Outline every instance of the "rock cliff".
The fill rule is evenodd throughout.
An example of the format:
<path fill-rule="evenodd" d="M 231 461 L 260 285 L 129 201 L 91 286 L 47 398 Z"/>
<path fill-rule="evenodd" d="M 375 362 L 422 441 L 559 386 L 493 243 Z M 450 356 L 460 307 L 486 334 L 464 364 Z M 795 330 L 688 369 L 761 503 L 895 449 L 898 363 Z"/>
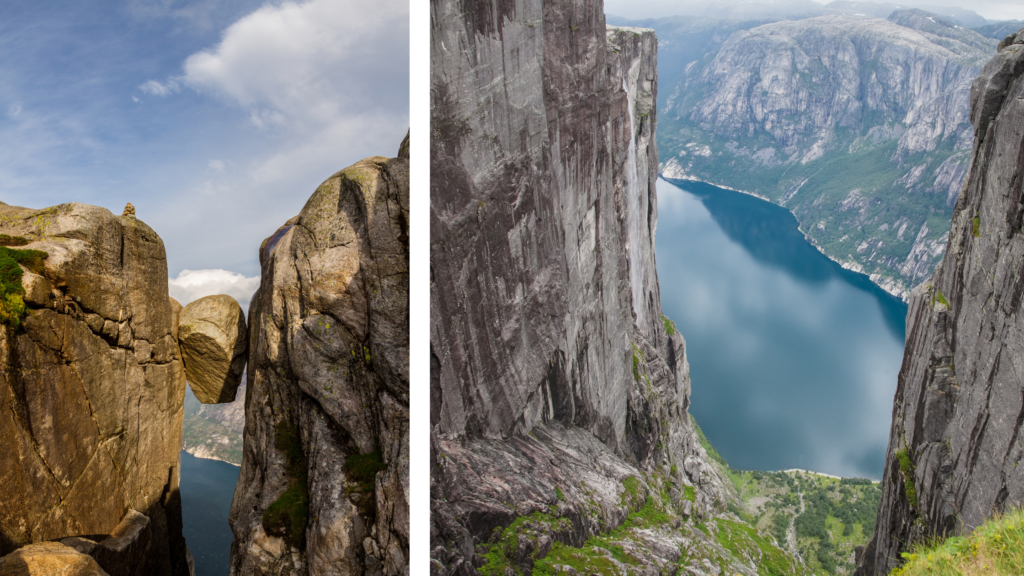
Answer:
<path fill-rule="evenodd" d="M 106 209 L 74 203 L 35 210 L 0 204 L 0 245 L 43 251 L 47 256 L 24 267 L 18 287 L 8 283 L 17 273 L 5 262 L 0 263 L 9 315 L 0 328 L 0 478 L 0 556 L 32 543 L 74 537 L 94 554 L 101 568 L 111 574 L 188 575 L 187 552 L 181 532 L 181 504 L 178 490 L 182 411 L 186 383 L 174 329 L 164 246 L 157 233 L 133 216 L 114 216 Z M 8 559 L 2 570 L 27 561 L 24 554 L 17 560 Z M 130 529 L 145 523 L 145 530 Z"/>
<path fill-rule="evenodd" d="M 849 15 L 833 15 L 767 24 L 733 33 L 718 50 L 706 55 L 692 48 L 692 58 L 665 91 L 659 141 L 663 176 L 672 179 L 698 179 L 756 194 L 792 210 L 808 238 L 826 254 L 847 267 L 864 272 L 885 289 L 900 296 L 927 278 L 942 254 L 948 218 L 965 175 L 973 133 L 968 116 L 969 86 L 998 42 L 933 14 L 914 9 L 893 11 L 886 20 Z"/>
<path fill-rule="evenodd" d="M 907 345 L 896 394 L 877 527 L 859 568 L 860 574 L 885 574 L 900 561 L 900 553 L 908 545 L 935 535 L 969 532 L 994 513 L 1024 504 L 1024 475 L 1016 468 L 1024 455 L 1024 376 L 1024 323 L 1020 320 L 1024 289 L 1024 236 L 1022 232 L 1024 164 L 1024 43 L 1013 37 L 986 65 L 971 87 L 971 119 L 976 134 L 965 185 L 955 205 L 945 256 L 930 280 L 913 291 L 907 321 Z"/>
<path fill-rule="evenodd" d="M 282 574 L 408 574 L 409 414 L 408 214 L 409 208 L 409 157 L 407 136 L 397 158 L 369 157 L 333 175 L 316 190 L 301 212 L 266 240 L 260 248 L 261 286 L 251 301 L 249 313 L 249 355 L 246 389 L 244 455 L 229 519 L 234 535 L 231 575 Z"/>
<path fill-rule="evenodd" d="M 540 569 L 560 571 L 690 567 L 703 573 L 707 549 L 721 558 L 734 558 L 716 539 L 685 521 L 689 518 L 709 519 L 725 507 L 727 479 L 708 460 L 688 418 L 689 374 L 684 340 L 662 313 L 655 264 L 657 149 L 655 143 L 657 80 L 655 35 L 648 29 L 606 27 L 601 1 L 463 2 L 436 0 L 431 2 L 431 563 L 435 574 L 505 574 Z M 753 559 L 723 562 L 717 568 L 753 574 Z M 594 537 L 609 538 L 602 547 L 585 546 Z"/>

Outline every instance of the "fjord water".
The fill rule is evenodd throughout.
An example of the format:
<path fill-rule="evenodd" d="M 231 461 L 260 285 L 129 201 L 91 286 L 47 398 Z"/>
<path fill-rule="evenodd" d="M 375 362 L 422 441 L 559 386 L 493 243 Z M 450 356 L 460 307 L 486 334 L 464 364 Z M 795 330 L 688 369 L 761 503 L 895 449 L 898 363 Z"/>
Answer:
<path fill-rule="evenodd" d="M 235 487 L 240 471 L 239 467 L 221 461 L 198 458 L 182 450 L 180 488 L 183 512 L 183 531 L 187 545 L 195 561 L 195 576 L 226 576 L 230 571 L 230 551 L 233 535 L 227 520 Z"/>
<path fill-rule="evenodd" d="M 881 477 L 891 417 L 893 397 L 904 348 L 906 305 L 871 282 L 867 277 L 844 269 L 807 243 L 790 211 L 757 198 L 700 182 L 658 180 L 657 265 L 664 313 L 674 321 L 686 340 L 692 380 L 691 412 L 711 442 L 733 468 L 768 470 L 802 468 L 842 476 Z"/>

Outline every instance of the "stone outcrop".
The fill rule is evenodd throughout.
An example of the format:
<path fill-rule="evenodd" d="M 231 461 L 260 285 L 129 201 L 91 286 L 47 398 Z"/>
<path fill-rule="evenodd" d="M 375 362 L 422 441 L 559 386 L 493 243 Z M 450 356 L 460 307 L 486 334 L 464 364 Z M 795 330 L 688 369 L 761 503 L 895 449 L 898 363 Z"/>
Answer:
<path fill-rule="evenodd" d="M 472 574 L 489 562 L 508 562 L 507 570 L 528 571 L 558 543 L 580 547 L 593 534 L 615 529 L 645 501 L 645 494 L 693 493 L 694 500 L 676 499 L 668 504 L 675 519 L 710 514 L 723 505 L 722 480 L 698 444 L 688 417 L 689 373 L 683 339 L 662 316 L 655 264 L 657 149 L 655 144 L 656 38 L 651 30 L 606 27 L 601 1 L 546 1 L 461 3 L 453 0 L 431 2 L 432 157 L 431 188 L 431 567 L 436 574 Z M 679 557 L 681 532 L 653 532 L 636 553 L 652 567 Z M 518 548 L 504 548 L 503 530 L 521 530 Z"/>
<path fill-rule="evenodd" d="M 858 569 L 860 574 L 887 574 L 900 560 L 900 553 L 912 544 L 935 535 L 969 533 L 991 515 L 1024 504 L 1024 474 L 1017 467 L 1024 454 L 1024 323 L 1021 318 L 1024 289 L 1024 235 L 1021 230 L 1024 211 L 1024 140 L 1020 134 L 1024 121 L 1024 45 L 1008 44 L 991 59 L 971 87 L 971 117 L 976 136 L 965 185 L 955 206 L 945 255 L 929 282 L 913 290 L 907 322 L 907 345 L 897 389 L 883 482 L 883 493 L 876 529 Z"/>
<path fill-rule="evenodd" d="M 0 460 L 0 555 L 36 542 L 79 536 L 99 541 L 114 533 L 132 509 L 148 518 L 152 540 L 143 573 L 159 575 L 188 575 L 187 553 L 181 533 L 181 508 L 178 488 L 180 433 L 185 376 L 173 330 L 164 246 L 158 235 L 139 219 L 113 216 L 107 209 L 74 203 L 36 210 L 0 204 L 0 233 L 29 241 L 24 247 L 48 253 L 42 265 L 24 277 L 28 310 L 18 329 L 0 325 Z"/>
<path fill-rule="evenodd" d="M 228 403 L 233 402 L 247 362 L 248 339 L 244 314 L 236 299 L 227 295 L 211 295 L 196 300 L 190 303 L 181 311 L 177 328 L 179 344 L 187 378 L 193 392 L 199 401 L 206 404 Z"/>
<path fill-rule="evenodd" d="M 24 547 L 0 559 L 0 576 L 109 576 L 107 572 L 103 571 L 93 558 L 61 543 L 51 542 L 41 542 Z"/>
<path fill-rule="evenodd" d="M 753 193 L 793 211 L 807 237 L 829 257 L 854 270 L 866 273 L 883 288 L 901 298 L 930 275 L 942 254 L 947 239 L 945 227 L 936 226 L 934 218 L 949 216 L 967 171 L 973 133 L 967 111 L 971 82 L 995 49 L 998 42 L 934 14 L 914 9 L 887 12 L 887 20 L 850 15 L 834 15 L 765 24 L 732 22 L 750 29 L 736 31 L 715 50 L 683 40 L 668 44 L 676 70 L 662 100 L 664 125 L 659 135 L 662 174 L 669 179 L 695 179 Z M 651 21 L 660 34 L 662 26 L 671 32 L 680 25 L 671 18 Z"/>
<path fill-rule="evenodd" d="M 408 574 L 409 414 L 409 356 L 408 267 L 409 169 L 408 146 L 403 144 L 398 158 L 370 157 L 333 175 L 316 190 L 301 212 L 261 245 L 262 279 L 249 310 L 250 335 L 243 462 L 229 518 L 236 538 L 232 546 L 232 575 L 279 574 Z M 290 500 L 307 502 L 308 516 L 288 504 Z"/>

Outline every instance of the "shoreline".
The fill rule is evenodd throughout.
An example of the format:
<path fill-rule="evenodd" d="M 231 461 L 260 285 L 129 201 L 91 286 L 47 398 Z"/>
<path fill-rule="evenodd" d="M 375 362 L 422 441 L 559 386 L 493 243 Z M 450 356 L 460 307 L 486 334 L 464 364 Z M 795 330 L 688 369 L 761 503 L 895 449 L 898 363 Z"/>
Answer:
<path fill-rule="evenodd" d="M 777 203 L 762 195 L 748 191 L 691 177 L 673 177 L 667 176 L 659 170 L 658 178 L 668 181 L 672 180 L 697 182 L 754 197 L 789 211 L 797 222 L 797 228 L 807 242 L 827 258 L 847 270 L 867 276 L 870 281 L 884 291 L 907 304 L 911 289 L 892 287 L 893 280 L 878 274 L 868 274 L 863 271 L 863 266 L 856 262 L 844 261 L 827 254 L 802 227 L 800 220 L 796 217 L 795 213 L 787 207 Z M 888 281 L 884 285 L 882 281 Z"/>
<path fill-rule="evenodd" d="M 181 450 L 187 453 L 196 458 L 223 462 L 230 465 L 240 468 L 240 464 L 236 464 L 232 462 L 213 456 L 209 456 L 201 455 L 195 453 L 188 449 L 184 448 Z"/>

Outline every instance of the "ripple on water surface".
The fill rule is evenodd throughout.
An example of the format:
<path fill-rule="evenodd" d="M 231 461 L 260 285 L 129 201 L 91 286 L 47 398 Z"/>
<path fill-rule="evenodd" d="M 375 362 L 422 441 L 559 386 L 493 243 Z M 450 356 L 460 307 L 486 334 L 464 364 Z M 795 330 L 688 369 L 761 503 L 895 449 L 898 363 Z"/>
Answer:
<path fill-rule="evenodd" d="M 839 475 L 880 478 L 892 412 L 892 401 L 904 347 L 906 305 L 871 282 L 866 276 L 845 270 L 808 244 L 789 211 L 751 196 L 696 182 L 669 182 L 658 179 L 657 265 L 664 313 L 675 322 L 685 338 L 692 379 L 691 412 L 713 444 L 733 468 L 769 470 L 803 468 Z"/>

